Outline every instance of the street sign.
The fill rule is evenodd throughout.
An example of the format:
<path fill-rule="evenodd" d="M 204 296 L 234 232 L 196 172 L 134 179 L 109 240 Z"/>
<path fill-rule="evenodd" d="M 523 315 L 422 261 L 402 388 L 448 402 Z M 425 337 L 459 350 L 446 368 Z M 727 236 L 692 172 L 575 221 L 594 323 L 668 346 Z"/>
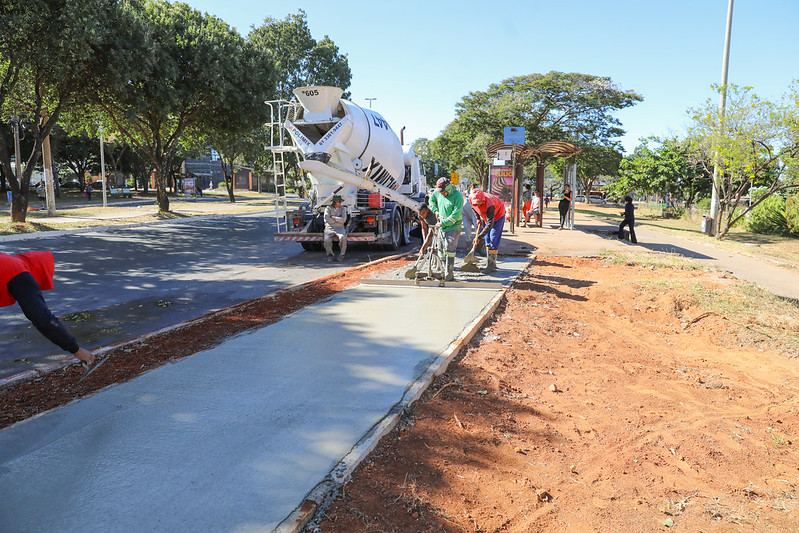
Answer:
<path fill-rule="evenodd" d="M 518 144 L 523 145 L 525 142 L 525 127 L 504 127 L 504 144 Z"/>
<path fill-rule="evenodd" d="M 459 174 L 456 172 L 452 172 L 451 175 L 451 182 L 453 185 L 457 185 L 459 181 Z"/>

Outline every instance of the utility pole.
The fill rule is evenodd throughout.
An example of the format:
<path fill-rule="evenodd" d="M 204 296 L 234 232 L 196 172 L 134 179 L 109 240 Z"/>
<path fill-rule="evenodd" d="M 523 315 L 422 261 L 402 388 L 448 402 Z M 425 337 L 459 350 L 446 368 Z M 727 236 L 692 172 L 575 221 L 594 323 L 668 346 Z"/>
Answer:
<path fill-rule="evenodd" d="M 20 134 L 19 128 L 20 120 L 18 116 L 14 116 L 14 133 L 15 155 L 16 179 L 19 187 L 21 184 L 21 178 L 22 174 L 21 161 Z M 11 210 L 13 192 L 9 190 L 9 209 Z"/>
<path fill-rule="evenodd" d="M 721 90 L 719 108 L 719 133 L 723 135 L 726 106 L 726 97 L 728 74 L 729 54 L 734 0 L 729 0 L 726 24 L 725 42 L 724 47 L 722 66 L 721 85 Z M 718 235 L 719 217 L 719 193 L 720 171 L 718 161 L 719 154 L 716 153 L 714 162 L 713 181 L 710 216 L 712 220 L 711 235 Z"/>
<path fill-rule="evenodd" d="M 107 193 L 106 180 L 105 165 L 104 150 L 103 131 L 102 126 L 99 128 L 100 146 L 101 170 L 102 187 L 103 207 L 107 207 Z"/>

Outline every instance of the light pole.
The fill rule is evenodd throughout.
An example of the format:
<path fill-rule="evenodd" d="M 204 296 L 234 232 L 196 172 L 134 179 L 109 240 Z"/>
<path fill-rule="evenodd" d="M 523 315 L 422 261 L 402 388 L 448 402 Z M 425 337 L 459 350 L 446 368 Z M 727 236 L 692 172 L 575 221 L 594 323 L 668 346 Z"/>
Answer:
<path fill-rule="evenodd" d="M 107 207 L 107 191 L 106 182 L 105 165 L 104 150 L 103 133 L 103 129 L 101 125 L 99 130 L 100 142 L 100 147 L 101 169 L 102 188 L 103 203 L 103 207 Z"/>
<path fill-rule="evenodd" d="M 372 101 L 378 99 L 375 97 L 368 98 L 370 97 L 368 97 L 364 99 L 368 101 L 369 101 L 369 106 L 371 110 L 372 107 Z"/>
<path fill-rule="evenodd" d="M 725 40 L 722 65 L 721 90 L 719 108 L 719 133 L 723 134 L 726 103 L 726 98 L 728 71 L 731 30 L 734 0 L 729 0 L 726 27 Z M 714 162 L 713 181 L 710 216 L 712 220 L 711 235 L 718 235 L 719 201 L 719 190 L 720 172 L 718 162 L 718 153 L 716 153 Z"/>

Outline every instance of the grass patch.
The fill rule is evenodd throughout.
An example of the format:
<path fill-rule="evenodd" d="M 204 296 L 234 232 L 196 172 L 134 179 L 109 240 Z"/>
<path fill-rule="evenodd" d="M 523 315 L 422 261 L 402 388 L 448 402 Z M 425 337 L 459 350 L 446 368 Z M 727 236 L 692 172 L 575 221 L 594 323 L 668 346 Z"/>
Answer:
<path fill-rule="evenodd" d="M 599 255 L 604 260 L 616 265 L 638 266 L 648 268 L 668 268 L 682 270 L 700 270 L 706 268 L 693 259 L 687 258 L 679 254 L 660 252 L 635 252 L 602 250 Z"/>
<path fill-rule="evenodd" d="M 742 227 L 734 227 L 721 241 L 701 233 L 701 215 L 696 212 L 687 214 L 681 219 L 667 219 L 660 216 L 660 208 L 647 206 L 647 204 L 638 204 L 636 211 L 636 226 L 650 227 L 666 233 L 677 235 L 707 244 L 748 254 L 768 257 L 780 261 L 783 266 L 799 268 L 799 238 L 782 236 L 757 234 L 747 231 Z M 620 207 L 591 206 L 576 208 L 576 212 L 616 223 L 622 220 Z"/>

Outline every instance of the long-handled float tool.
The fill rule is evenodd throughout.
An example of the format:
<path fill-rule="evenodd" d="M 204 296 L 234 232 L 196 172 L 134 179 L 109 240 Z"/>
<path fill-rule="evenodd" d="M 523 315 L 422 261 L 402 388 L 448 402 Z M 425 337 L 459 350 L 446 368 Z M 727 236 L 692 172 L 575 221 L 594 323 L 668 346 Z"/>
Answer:
<path fill-rule="evenodd" d="M 91 374 L 95 371 L 107 361 L 110 357 L 106 356 L 106 357 L 96 362 L 91 368 L 88 363 L 84 362 L 81 363 L 86 370 L 82 377 L 77 381 L 80 382 Z"/>

